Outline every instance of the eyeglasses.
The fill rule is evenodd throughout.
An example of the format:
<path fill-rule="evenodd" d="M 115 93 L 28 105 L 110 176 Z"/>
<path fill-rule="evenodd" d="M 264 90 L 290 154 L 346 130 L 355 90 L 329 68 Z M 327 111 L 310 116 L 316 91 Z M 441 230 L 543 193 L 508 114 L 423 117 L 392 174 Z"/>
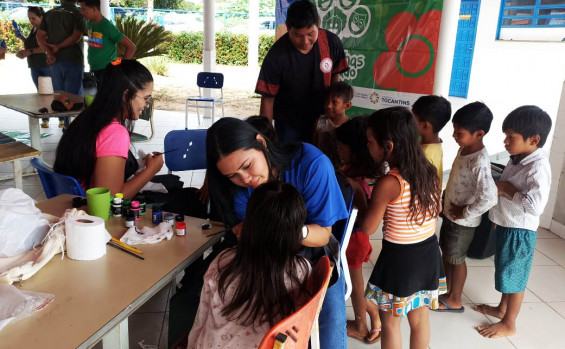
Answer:
<path fill-rule="evenodd" d="M 145 101 L 145 108 L 149 107 L 151 103 L 153 100 L 152 96 L 147 97 L 143 97 L 136 94 L 135 95 L 136 97 L 143 98 Z"/>

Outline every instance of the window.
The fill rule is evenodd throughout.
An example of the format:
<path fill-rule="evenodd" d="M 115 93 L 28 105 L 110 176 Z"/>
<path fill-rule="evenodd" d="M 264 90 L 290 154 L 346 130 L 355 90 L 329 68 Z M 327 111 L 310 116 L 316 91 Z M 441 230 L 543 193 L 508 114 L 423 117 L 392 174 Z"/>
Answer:
<path fill-rule="evenodd" d="M 565 35 L 565 30 L 560 28 L 565 28 L 565 0 L 502 0 L 498 28 L 497 39 L 510 40 L 561 40 Z"/>

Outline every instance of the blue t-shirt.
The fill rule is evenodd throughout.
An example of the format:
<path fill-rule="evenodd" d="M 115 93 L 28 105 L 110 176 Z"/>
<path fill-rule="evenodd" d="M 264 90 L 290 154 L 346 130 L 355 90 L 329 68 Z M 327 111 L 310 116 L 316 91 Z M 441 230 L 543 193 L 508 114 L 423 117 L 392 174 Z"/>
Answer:
<path fill-rule="evenodd" d="M 292 162 L 291 168 L 283 172 L 281 176 L 281 181 L 294 185 L 301 194 L 305 202 L 307 213 L 306 224 L 317 224 L 323 227 L 331 227 L 336 221 L 347 218 L 348 214 L 342 194 L 335 175 L 333 166 L 327 156 L 322 153 L 319 149 L 310 144 L 304 143 L 302 151 L 299 150 Z M 237 217 L 240 221 L 244 220 L 247 202 L 253 190 L 252 188 L 243 188 L 236 193 L 234 200 L 234 207 Z"/>

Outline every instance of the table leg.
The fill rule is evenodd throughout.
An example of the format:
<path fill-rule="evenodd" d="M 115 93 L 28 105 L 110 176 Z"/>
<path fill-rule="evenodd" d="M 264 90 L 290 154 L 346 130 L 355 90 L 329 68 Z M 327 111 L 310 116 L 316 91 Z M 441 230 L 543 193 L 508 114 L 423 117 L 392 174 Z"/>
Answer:
<path fill-rule="evenodd" d="M 102 338 L 103 346 L 104 349 L 110 348 L 113 349 L 125 349 L 129 348 L 128 320 L 126 317 L 123 321 L 116 326 Z"/>
<path fill-rule="evenodd" d="M 39 119 L 28 116 L 29 126 L 30 137 L 31 143 L 31 147 L 41 151 L 42 149 L 41 143 L 40 132 Z"/>
<path fill-rule="evenodd" d="M 19 189 L 23 189 L 22 180 L 22 169 L 21 164 L 19 159 L 15 159 L 13 162 L 13 166 L 14 178 L 15 188 Z"/>

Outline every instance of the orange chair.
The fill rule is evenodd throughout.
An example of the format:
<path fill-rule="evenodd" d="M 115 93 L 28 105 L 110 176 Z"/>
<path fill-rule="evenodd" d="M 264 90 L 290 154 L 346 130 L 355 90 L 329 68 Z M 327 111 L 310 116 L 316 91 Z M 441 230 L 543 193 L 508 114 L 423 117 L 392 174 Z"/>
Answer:
<path fill-rule="evenodd" d="M 316 349 L 320 347 L 319 338 L 318 317 L 327 290 L 332 268 L 329 261 L 328 257 L 324 256 L 320 260 L 316 266 L 308 281 L 308 286 L 313 296 L 307 303 L 294 313 L 281 321 L 272 328 L 267 333 L 260 344 L 258 349 L 277 349 L 308 348 L 309 339 L 311 339 L 312 348 Z"/>

